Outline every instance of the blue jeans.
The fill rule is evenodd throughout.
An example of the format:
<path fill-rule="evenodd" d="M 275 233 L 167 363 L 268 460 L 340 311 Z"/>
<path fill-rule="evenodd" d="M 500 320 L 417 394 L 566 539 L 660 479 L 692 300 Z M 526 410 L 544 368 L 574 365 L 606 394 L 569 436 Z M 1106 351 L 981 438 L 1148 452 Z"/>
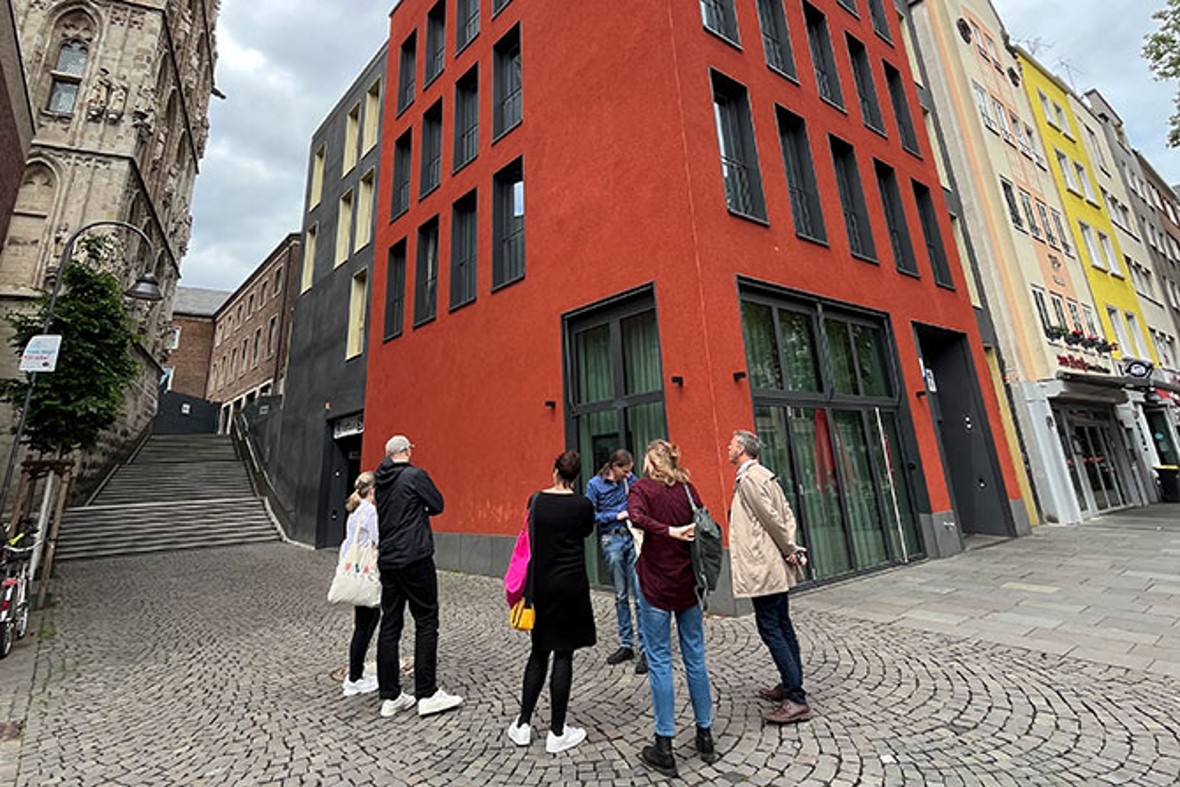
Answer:
<path fill-rule="evenodd" d="M 634 649 L 630 600 L 634 598 L 636 606 L 635 620 L 639 635 L 640 650 L 642 650 L 643 640 L 639 587 L 635 568 L 637 557 L 632 536 L 627 530 L 600 536 L 600 542 L 605 562 L 609 571 L 614 592 L 619 640 L 622 648 Z"/>
<path fill-rule="evenodd" d="M 756 625 L 761 638 L 768 648 L 779 671 L 785 698 L 799 704 L 806 704 L 806 697 L 803 687 L 803 675 L 799 645 L 790 619 L 788 592 L 752 598 Z"/>
<path fill-rule="evenodd" d="M 713 713 L 710 683 L 706 666 L 703 627 L 703 614 L 699 605 L 675 613 L 657 608 L 645 602 L 641 607 L 644 618 L 644 639 L 649 669 L 648 677 L 652 695 L 656 735 L 671 737 L 675 734 L 671 650 L 671 621 L 674 616 L 696 725 L 703 728 L 711 728 Z"/>

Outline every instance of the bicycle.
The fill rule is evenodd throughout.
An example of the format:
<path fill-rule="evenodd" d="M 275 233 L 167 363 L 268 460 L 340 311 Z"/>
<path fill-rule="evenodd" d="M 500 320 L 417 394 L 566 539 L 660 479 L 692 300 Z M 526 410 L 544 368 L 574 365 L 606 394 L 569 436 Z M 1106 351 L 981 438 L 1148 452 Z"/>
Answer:
<path fill-rule="evenodd" d="M 0 583 L 0 658 L 6 657 L 11 651 L 16 640 L 24 638 L 27 633 L 29 618 L 29 560 L 35 548 L 35 543 L 25 547 L 20 545 L 31 533 L 24 532 L 4 543 L 2 554 L 3 566 L 3 579 Z"/>

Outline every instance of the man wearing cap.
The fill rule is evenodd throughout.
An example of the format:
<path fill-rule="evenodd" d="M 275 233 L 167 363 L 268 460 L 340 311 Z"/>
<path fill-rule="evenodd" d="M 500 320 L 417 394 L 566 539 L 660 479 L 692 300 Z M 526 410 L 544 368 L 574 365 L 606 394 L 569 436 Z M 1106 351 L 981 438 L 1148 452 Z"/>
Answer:
<path fill-rule="evenodd" d="M 426 471 L 409 463 L 413 445 L 405 435 L 395 435 L 386 443 L 386 456 L 374 474 L 379 536 L 379 566 L 382 584 L 382 616 L 377 649 L 378 677 L 382 716 L 389 717 L 416 705 L 419 717 L 434 714 L 459 706 L 463 699 L 438 688 L 436 678 L 439 609 L 437 578 L 433 557 L 434 547 L 429 517 L 443 512 L 443 497 Z M 399 646 L 407 603 L 415 623 L 414 671 L 415 697 L 401 691 Z"/>

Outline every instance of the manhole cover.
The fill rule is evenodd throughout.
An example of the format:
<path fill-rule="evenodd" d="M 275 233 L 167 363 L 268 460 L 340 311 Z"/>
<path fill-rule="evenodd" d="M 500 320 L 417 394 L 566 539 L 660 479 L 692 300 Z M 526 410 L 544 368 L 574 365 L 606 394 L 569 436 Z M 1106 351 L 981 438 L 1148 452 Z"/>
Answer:
<path fill-rule="evenodd" d="M 0 722 L 0 741 L 4 741 L 15 740 L 19 738 L 23 730 L 24 721 L 11 721 L 9 722 Z"/>

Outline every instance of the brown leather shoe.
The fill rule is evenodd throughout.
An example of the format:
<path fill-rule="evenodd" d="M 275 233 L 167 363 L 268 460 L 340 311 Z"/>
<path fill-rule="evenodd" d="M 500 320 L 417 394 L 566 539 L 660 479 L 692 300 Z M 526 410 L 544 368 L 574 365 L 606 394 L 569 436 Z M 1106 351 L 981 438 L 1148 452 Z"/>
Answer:
<path fill-rule="evenodd" d="M 774 724 L 788 724 L 801 722 L 810 718 L 810 707 L 805 704 L 800 704 L 785 699 L 779 707 L 763 711 L 762 716 L 766 722 Z"/>
<path fill-rule="evenodd" d="M 771 689 L 764 688 L 758 690 L 758 697 L 769 702 L 781 703 L 786 700 L 782 684 L 780 684 Z"/>

